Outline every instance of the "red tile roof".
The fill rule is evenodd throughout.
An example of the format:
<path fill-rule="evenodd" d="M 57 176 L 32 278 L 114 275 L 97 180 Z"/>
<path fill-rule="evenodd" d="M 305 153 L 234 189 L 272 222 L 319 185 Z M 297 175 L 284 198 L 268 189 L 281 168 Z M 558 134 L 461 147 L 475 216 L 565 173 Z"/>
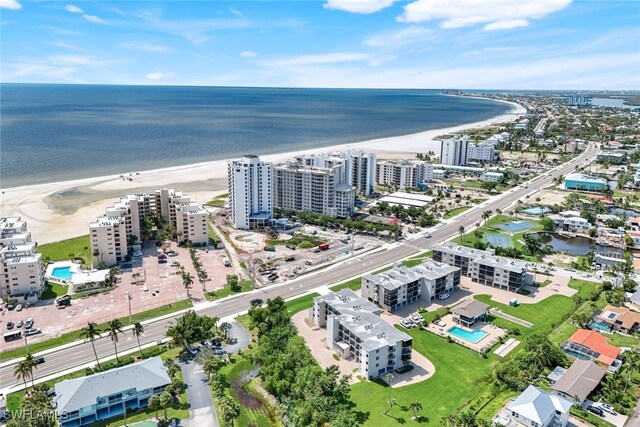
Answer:
<path fill-rule="evenodd" d="M 607 338 L 597 332 L 590 330 L 580 329 L 573 334 L 569 339 L 569 341 L 582 345 L 600 354 L 599 361 L 609 366 L 617 357 L 622 352 L 620 348 L 607 343 Z"/>

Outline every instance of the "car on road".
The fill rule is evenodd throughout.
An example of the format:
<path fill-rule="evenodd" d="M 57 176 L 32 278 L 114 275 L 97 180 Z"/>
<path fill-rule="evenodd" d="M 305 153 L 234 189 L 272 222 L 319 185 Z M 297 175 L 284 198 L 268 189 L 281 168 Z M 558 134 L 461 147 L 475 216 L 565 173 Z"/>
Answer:
<path fill-rule="evenodd" d="M 586 409 L 590 412 L 599 416 L 602 417 L 604 416 L 604 411 L 599 407 L 597 407 L 593 405 L 589 405 Z"/>
<path fill-rule="evenodd" d="M 250 301 L 251 306 L 259 306 L 263 304 L 263 300 L 259 298 L 255 298 Z"/>
<path fill-rule="evenodd" d="M 35 358 L 36 365 L 37 364 L 41 364 L 45 362 L 45 358 L 42 356 Z"/>
<path fill-rule="evenodd" d="M 8 330 L 9 330 L 13 329 L 15 325 L 14 322 L 10 321 L 6 323 L 8 324 L 6 325 Z"/>
<path fill-rule="evenodd" d="M 426 233 L 424 237 L 426 238 L 430 238 L 433 236 L 429 233 Z"/>
<path fill-rule="evenodd" d="M 23 324 L 23 321 L 19 320 L 21 321 L 19 321 L 16 323 L 16 327 L 19 329 L 22 328 Z"/>
<path fill-rule="evenodd" d="M 597 405 L 601 408 L 601 409 L 615 416 L 617 413 L 613 407 L 610 405 L 602 402 Z"/>

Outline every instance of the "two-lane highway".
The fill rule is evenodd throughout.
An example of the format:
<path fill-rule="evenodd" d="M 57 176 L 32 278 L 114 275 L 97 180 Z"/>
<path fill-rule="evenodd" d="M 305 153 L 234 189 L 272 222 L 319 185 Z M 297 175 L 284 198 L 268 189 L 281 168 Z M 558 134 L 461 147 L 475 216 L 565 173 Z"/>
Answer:
<path fill-rule="evenodd" d="M 250 299 L 257 297 L 264 299 L 280 296 L 285 299 L 299 295 L 325 285 L 335 283 L 364 274 L 423 250 L 429 249 L 436 244 L 456 235 L 461 225 L 468 230 L 481 221 L 482 211 L 499 209 L 504 210 L 517 201 L 551 183 L 557 177 L 572 171 L 577 165 L 594 158 L 597 151 L 595 144 L 590 144 L 585 152 L 578 157 L 520 186 L 495 197 L 438 226 L 431 231 L 432 238 L 425 238 L 423 234 L 406 240 L 392 246 L 385 251 L 359 256 L 324 270 L 304 276 L 286 283 L 259 290 L 211 305 L 206 303 L 195 307 L 197 313 L 225 317 L 240 313 L 248 309 Z M 34 374 L 36 380 L 95 361 L 94 354 L 90 343 L 81 343 L 77 345 L 49 352 L 46 356 L 46 362 L 38 366 Z M 142 344 L 153 343 L 163 338 L 167 326 L 173 321 L 174 317 L 145 324 L 145 335 L 141 340 Z M 22 384 L 13 377 L 14 363 L 0 368 L 0 392 Z M 101 338 L 94 343 L 100 359 L 114 355 L 113 343 L 107 338 Z M 118 346 L 120 352 L 137 348 L 137 343 L 128 330 L 120 339 Z"/>

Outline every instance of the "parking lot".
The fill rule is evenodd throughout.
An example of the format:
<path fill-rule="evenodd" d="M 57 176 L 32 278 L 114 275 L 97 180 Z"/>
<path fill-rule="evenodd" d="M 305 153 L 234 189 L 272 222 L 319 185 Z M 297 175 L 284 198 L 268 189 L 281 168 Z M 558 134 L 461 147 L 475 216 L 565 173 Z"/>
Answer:
<path fill-rule="evenodd" d="M 9 311 L 5 309 L 0 312 L 0 330 L 4 333 L 8 332 L 7 327 L 8 322 L 16 323 L 31 318 L 35 319 L 33 327 L 41 329 L 43 333 L 29 337 L 29 342 L 35 342 L 53 338 L 59 336 L 63 333 L 82 328 L 89 322 L 100 323 L 129 316 L 129 296 L 132 314 L 187 299 L 187 292 L 183 285 L 179 268 L 170 265 L 177 261 L 195 280 L 189 292 L 194 302 L 203 301 L 205 292 L 223 288 L 226 282 L 226 275 L 235 273 L 234 269 L 223 265 L 224 250 L 197 248 L 197 254 L 208 276 L 208 280 L 203 284 L 199 282 L 187 248 L 179 248 L 175 243 L 171 243 L 166 250 L 174 250 L 177 256 L 167 257 L 167 263 L 159 264 L 157 256 L 157 249 L 154 241 L 146 241 L 143 250 L 143 256 L 134 258 L 131 269 L 125 269 L 117 277 L 118 283 L 115 289 L 95 295 L 72 300 L 72 305 L 64 309 L 57 309 L 54 300 L 41 301 L 34 305 L 19 312 L 15 310 Z M 3 350 L 24 346 L 24 340 L 3 343 Z M 133 278 L 134 272 L 141 272 L 141 279 Z"/>

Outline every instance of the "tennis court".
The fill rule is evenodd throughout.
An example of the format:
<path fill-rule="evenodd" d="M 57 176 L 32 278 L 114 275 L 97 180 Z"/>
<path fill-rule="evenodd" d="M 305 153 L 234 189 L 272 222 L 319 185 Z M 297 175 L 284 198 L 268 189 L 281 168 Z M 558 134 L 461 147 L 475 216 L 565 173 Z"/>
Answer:
<path fill-rule="evenodd" d="M 510 237 L 505 235 L 499 234 L 484 234 L 484 240 L 490 244 L 495 247 L 512 247 L 511 241 Z"/>

